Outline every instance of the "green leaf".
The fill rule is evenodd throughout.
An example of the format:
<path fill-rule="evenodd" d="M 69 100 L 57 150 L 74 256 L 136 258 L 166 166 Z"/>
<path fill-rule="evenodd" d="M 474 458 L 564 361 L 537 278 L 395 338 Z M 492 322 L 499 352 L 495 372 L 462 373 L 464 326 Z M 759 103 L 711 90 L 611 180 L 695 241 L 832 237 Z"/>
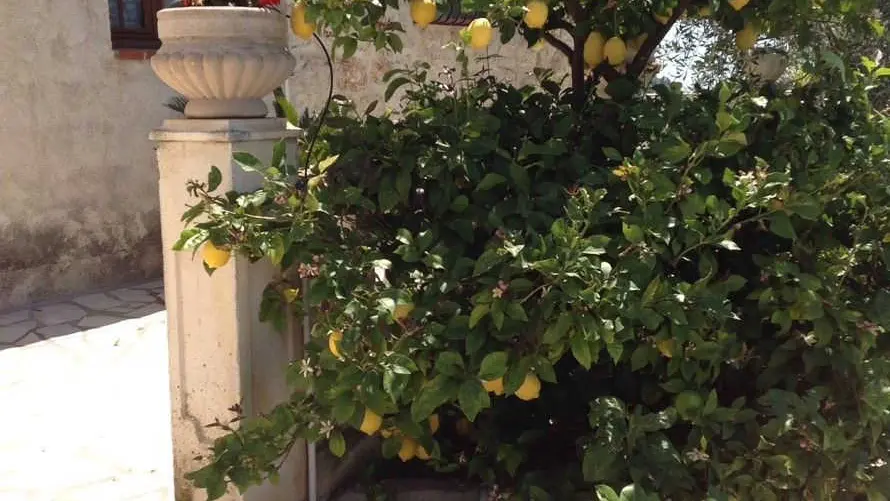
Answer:
<path fill-rule="evenodd" d="M 279 107 L 282 109 L 289 124 L 296 127 L 300 125 L 300 116 L 289 100 L 283 94 L 276 94 L 275 100 Z"/>
<path fill-rule="evenodd" d="M 419 394 L 412 403 L 411 408 L 411 417 L 416 422 L 422 421 L 430 416 L 438 407 L 451 400 L 455 397 L 456 383 L 447 376 L 443 375 L 438 375 L 420 390 Z"/>
<path fill-rule="evenodd" d="M 627 223 L 622 223 L 622 227 L 623 233 L 626 239 L 631 243 L 636 244 L 642 242 L 644 238 L 644 233 L 641 227 L 636 225 L 631 225 Z"/>
<path fill-rule="evenodd" d="M 775 213 L 769 219 L 769 229 L 775 234 L 781 237 L 789 239 L 796 239 L 796 234 L 794 228 L 788 215 L 782 212 Z"/>
<path fill-rule="evenodd" d="M 637 371 L 649 364 L 652 353 L 651 347 L 646 345 L 640 344 L 634 351 L 631 356 L 631 371 Z"/>
<path fill-rule="evenodd" d="M 830 68 L 838 71 L 841 76 L 843 81 L 845 81 L 845 65 L 842 57 L 835 53 L 827 50 L 824 50 L 821 54 L 821 60 Z"/>
<path fill-rule="evenodd" d="M 573 325 L 573 315 L 569 312 L 562 312 L 555 323 L 551 324 L 545 332 L 542 339 L 542 343 L 549 345 L 554 344 L 562 340 L 565 335 Z"/>
<path fill-rule="evenodd" d="M 676 138 L 674 142 L 671 146 L 665 148 L 660 154 L 661 158 L 668 162 L 674 163 L 678 163 L 687 158 L 691 154 L 692 150 L 690 145 L 680 138 Z"/>
<path fill-rule="evenodd" d="M 483 387 L 480 381 L 472 379 L 464 382 L 459 389 L 458 402 L 464 413 L 471 422 L 475 420 L 480 410 L 490 407 L 490 397 Z"/>
<path fill-rule="evenodd" d="M 589 482 L 593 482 L 605 480 L 612 465 L 616 458 L 614 453 L 602 445 L 594 445 L 585 451 L 582 462 L 582 471 L 585 481 Z M 599 499 L 605 499 L 600 496 L 600 491 L 598 487 L 597 492 Z M 610 500 L 615 498 L 605 498 Z"/>
<path fill-rule="evenodd" d="M 591 350 L 590 344 L 581 332 L 575 332 L 570 339 L 571 350 L 573 355 L 580 365 L 586 369 L 590 369 L 593 360 Z"/>
<path fill-rule="evenodd" d="M 637 85 L 628 78 L 616 78 L 610 82 L 606 87 L 605 92 L 616 101 L 624 101 L 633 96 L 637 89 Z"/>
<path fill-rule="evenodd" d="M 251 154 L 246 152 L 235 152 L 232 156 L 234 161 L 238 164 L 241 169 L 248 172 L 260 172 L 263 168 L 263 164 L 258 158 Z"/>
<path fill-rule="evenodd" d="M 718 111 L 716 118 L 716 124 L 720 132 L 727 130 L 738 122 L 732 115 L 724 111 Z"/>
<path fill-rule="evenodd" d="M 500 299 L 496 299 L 492 302 L 491 309 L 491 313 L 492 321 L 495 326 L 498 330 L 502 329 L 505 318 L 505 313 L 503 307 L 503 301 Z"/>
<path fill-rule="evenodd" d="M 222 175 L 220 170 L 216 166 L 212 166 L 210 171 L 208 175 L 208 180 L 207 184 L 208 186 L 207 191 L 211 192 L 217 189 L 222 181 Z"/>
<path fill-rule="evenodd" d="M 650 282 L 643 293 L 642 300 L 642 305 L 649 305 L 656 299 L 662 295 L 662 284 L 660 276 L 656 275 Z"/>
<path fill-rule="evenodd" d="M 730 98 L 731 98 L 732 92 L 728 85 L 725 83 L 721 83 L 718 96 L 720 103 L 723 104 L 727 103 Z"/>
<path fill-rule="evenodd" d="M 469 320 L 469 326 L 472 330 L 490 311 L 490 304 L 477 304 L 472 311 Z"/>
<path fill-rule="evenodd" d="M 451 351 L 444 351 L 437 356 L 435 367 L 437 372 L 451 376 L 458 377 L 465 373 L 464 361 L 459 353 Z"/>
<path fill-rule="evenodd" d="M 340 155 L 332 155 L 319 162 L 318 169 L 319 173 L 323 173 L 329 168 L 336 163 Z"/>
<path fill-rule="evenodd" d="M 338 430 L 334 430 L 331 434 L 328 440 L 328 444 L 330 452 L 336 457 L 341 457 L 345 454 L 346 450 L 346 442 L 344 437 L 342 433 Z"/>
<path fill-rule="evenodd" d="M 189 228 L 181 231 L 179 238 L 173 247 L 174 251 L 186 250 L 193 249 L 197 247 L 208 239 L 209 231 L 197 228 Z"/>
<path fill-rule="evenodd" d="M 486 191 L 500 184 L 506 183 L 506 178 L 500 174 L 494 173 L 487 173 L 483 178 L 476 187 L 476 191 Z"/>
<path fill-rule="evenodd" d="M 354 415 L 357 409 L 355 401 L 352 395 L 344 394 L 339 397 L 334 403 L 331 413 L 331 415 L 336 422 L 343 423 L 349 422 Z"/>
<path fill-rule="evenodd" d="M 492 269 L 496 265 L 506 258 L 500 254 L 498 249 L 494 248 L 490 248 L 482 253 L 476 261 L 473 272 L 473 276 L 478 276 Z"/>
<path fill-rule="evenodd" d="M 526 168 L 521 165 L 513 162 L 510 167 L 510 177 L 520 193 L 529 193 L 531 186 L 531 182 Z"/>
<path fill-rule="evenodd" d="M 521 303 L 517 301 L 507 303 L 506 308 L 506 315 L 510 318 L 517 321 L 526 322 L 528 321 L 528 317 Z"/>
<path fill-rule="evenodd" d="M 726 239 L 718 243 L 719 246 L 725 249 L 733 251 L 740 251 L 741 249 L 734 241 Z"/>
<path fill-rule="evenodd" d="M 602 150 L 604 155 L 608 158 L 615 161 L 619 161 L 623 160 L 623 155 L 616 149 L 612 147 L 603 147 Z"/>
<path fill-rule="evenodd" d="M 617 493 L 610 487 L 607 485 L 601 484 L 596 486 L 596 490 L 598 501 L 620 501 Z"/>
<path fill-rule="evenodd" d="M 478 375 L 479 378 L 486 381 L 493 380 L 503 377 L 507 371 L 508 353 L 501 351 L 488 354 L 481 363 Z"/>
<path fill-rule="evenodd" d="M 618 363 L 622 356 L 624 349 L 624 345 L 620 342 L 614 342 L 612 343 L 608 343 L 606 347 L 607 351 L 612 359 L 614 363 Z"/>
<path fill-rule="evenodd" d="M 451 211 L 459 213 L 463 212 L 469 205 L 469 199 L 464 195 L 459 195 L 452 200 L 450 207 L 449 207 Z"/>
<path fill-rule="evenodd" d="M 404 77 L 398 77 L 390 81 L 385 91 L 384 96 L 385 101 L 389 101 L 396 91 L 403 86 L 410 83 L 412 81 L 408 78 Z"/>

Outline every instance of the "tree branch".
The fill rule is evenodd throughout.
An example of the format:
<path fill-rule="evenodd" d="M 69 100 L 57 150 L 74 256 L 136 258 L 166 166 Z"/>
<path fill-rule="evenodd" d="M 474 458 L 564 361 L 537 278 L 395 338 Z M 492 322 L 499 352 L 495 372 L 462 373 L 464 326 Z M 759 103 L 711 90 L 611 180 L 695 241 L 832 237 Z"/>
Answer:
<path fill-rule="evenodd" d="M 609 62 L 605 60 L 593 69 L 593 80 L 595 85 L 601 75 L 603 77 L 610 82 L 616 78 L 620 77 L 621 75 Z"/>
<path fill-rule="evenodd" d="M 552 34 L 547 32 L 542 32 L 541 36 L 545 41 L 554 47 L 561 52 L 571 60 L 573 56 L 573 51 L 571 47 L 567 44 Z"/>
<path fill-rule="evenodd" d="M 681 0 L 666 24 L 657 29 L 655 33 L 647 38 L 640 48 L 634 59 L 628 67 L 627 71 L 627 75 L 632 78 L 637 78 L 645 70 L 650 58 L 655 50 L 676 22 L 687 10 L 692 0 Z"/>
<path fill-rule="evenodd" d="M 566 10 L 572 17 L 576 23 L 581 23 L 587 19 L 584 15 L 584 10 L 579 1 L 580 0 L 566 0 L 565 4 L 566 6 Z"/>

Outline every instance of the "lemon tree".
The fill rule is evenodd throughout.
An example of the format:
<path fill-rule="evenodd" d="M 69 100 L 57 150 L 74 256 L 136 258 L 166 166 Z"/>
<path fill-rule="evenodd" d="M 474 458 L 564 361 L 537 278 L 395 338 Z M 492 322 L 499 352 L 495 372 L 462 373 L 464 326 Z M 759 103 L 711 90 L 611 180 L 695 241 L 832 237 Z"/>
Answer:
<path fill-rule="evenodd" d="M 188 210 L 178 248 L 199 250 L 209 269 L 227 266 L 228 257 L 271 260 L 282 272 L 263 292 L 260 317 L 282 328 L 309 310 L 314 323 L 305 356 L 288 369 L 293 395 L 264 416 L 238 416 L 190 478 L 216 499 L 232 484 L 243 489 L 277 477 L 277 468 L 298 438 L 324 443 L 337 457 L 348 453 L 359 440 L 379 440 L 384 474 L 423 470 L 430 476 L 461 475 L 516 499 L 677 500 L 884 500 L 890 489 L 890 341 L 890 121 L 872 106 L 869 92 L 890 74 L 873 60 L 850 60 L 817 47 L 797 64 L 807 77 L 770 89 L 732 80 L 692 91 L 664 84 L 643 92 L 638 83 L 650 56 L 672 25 L 684 16 L 708 15 L 746 45 L 760 36 L 805 37 L 820 22 L 844 23 L 850 30 L 869 25 L 867 2 L 717 1 L 712 2 L 465 3 L 482 15 L 461 35 L 463 59 L 519 36 L 532 46 L 542 40 L 566 54 L 565 72 L 537 69 L 538 85 L 516 87 L 485 73 L 441 72 L 424 62 L 388 73 L 389 90 L 404 89 L 400 112 L 373 113 L 337 97 L 305 170 L 276 147 L 268 164 L 241 152 L 233 160 L 265 181 L 258 191 L 219 193 L 219 170 L 186 186 L 199 202 Z M 360 41 L 398 51 L 402 29 L 430 29 L 431 3 L 408 4 L 417 27 L 394 25 L 385 14 L 399 3 L 318 1 L 296 5 L 295 30 L 329 31 L 346 54 Z"/>

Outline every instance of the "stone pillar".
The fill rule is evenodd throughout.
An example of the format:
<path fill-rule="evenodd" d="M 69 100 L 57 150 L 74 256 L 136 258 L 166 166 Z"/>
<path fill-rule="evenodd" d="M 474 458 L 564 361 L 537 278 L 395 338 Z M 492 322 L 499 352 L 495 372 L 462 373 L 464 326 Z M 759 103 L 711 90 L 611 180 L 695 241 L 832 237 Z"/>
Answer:
<path fill-rule="evenodd" d="M 251 264 L 246 259 L 236 258 L 210 276 L 204 271 L 199 255 L 171 250 L 183 226 L 181 216 L 187 205 L 195 202 L 186 191 L 186 182 L 192 179 L 205 180 L 212 165 L 220 168 L 223 179 L 218 191 L 247 190 L 260 186 L 257 175 L 243 172 L 232 160 L 233 152 L 246 151 L 263 160 L 269 161 L 275 143 L 281 139 L 298 136 L 299 131 L 286 129 L 284 121 L 276 119 L 195 120 L 166 120 L 162 128 L 153 132 L 151 137 L 157 144 L 163 246 L 165 295 L 167 309 L 176 501 L 198 501 L 206 499 L 204 492 L 196 489 L 183 477 L 203 464 L 194 457 L 207 454 L 219 431 L 205 426 L 217 419 L 227 421 L 234 416 L 227 409 L 239 403 L 247 414 L 261 413 L 282 401 L 288 396 L 285 373 L 288 362 L 302 356 L 302 338 L 298 326 L 290 332 L 280 333 L 258 320 L 261 293 L 274 274 L 273 266 L 264 261 Z M 265 485 L 252 488 L 242 496 L 232 490 L 223 499 L 227 501 L 299 501 L 305 499 L 306 481 L 305 444 L 297 442 L 276 486 Z"/>

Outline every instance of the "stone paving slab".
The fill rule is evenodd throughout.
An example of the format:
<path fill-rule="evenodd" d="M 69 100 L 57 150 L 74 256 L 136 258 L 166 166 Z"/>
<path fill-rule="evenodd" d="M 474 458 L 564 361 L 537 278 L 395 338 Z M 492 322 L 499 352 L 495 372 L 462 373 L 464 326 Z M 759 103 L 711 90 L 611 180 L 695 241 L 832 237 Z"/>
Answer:
<path fill-rule="evenodd" d="M 104 293 L 0 315 L 0 448 L 0 501 L 117 501 L 122 500 L 173 501 L 171 437 L 166 336 L 166 317 L 161 300 L 162 284 L 133 287 L 120 294 Z M 127 314 L 101 311 L 102 304 L 130 305 L 129 313 L 153 311 L 138 318 L 127 318 Z M 143 302 L 146 294 L 154 299 L 152 303 Z"/>

